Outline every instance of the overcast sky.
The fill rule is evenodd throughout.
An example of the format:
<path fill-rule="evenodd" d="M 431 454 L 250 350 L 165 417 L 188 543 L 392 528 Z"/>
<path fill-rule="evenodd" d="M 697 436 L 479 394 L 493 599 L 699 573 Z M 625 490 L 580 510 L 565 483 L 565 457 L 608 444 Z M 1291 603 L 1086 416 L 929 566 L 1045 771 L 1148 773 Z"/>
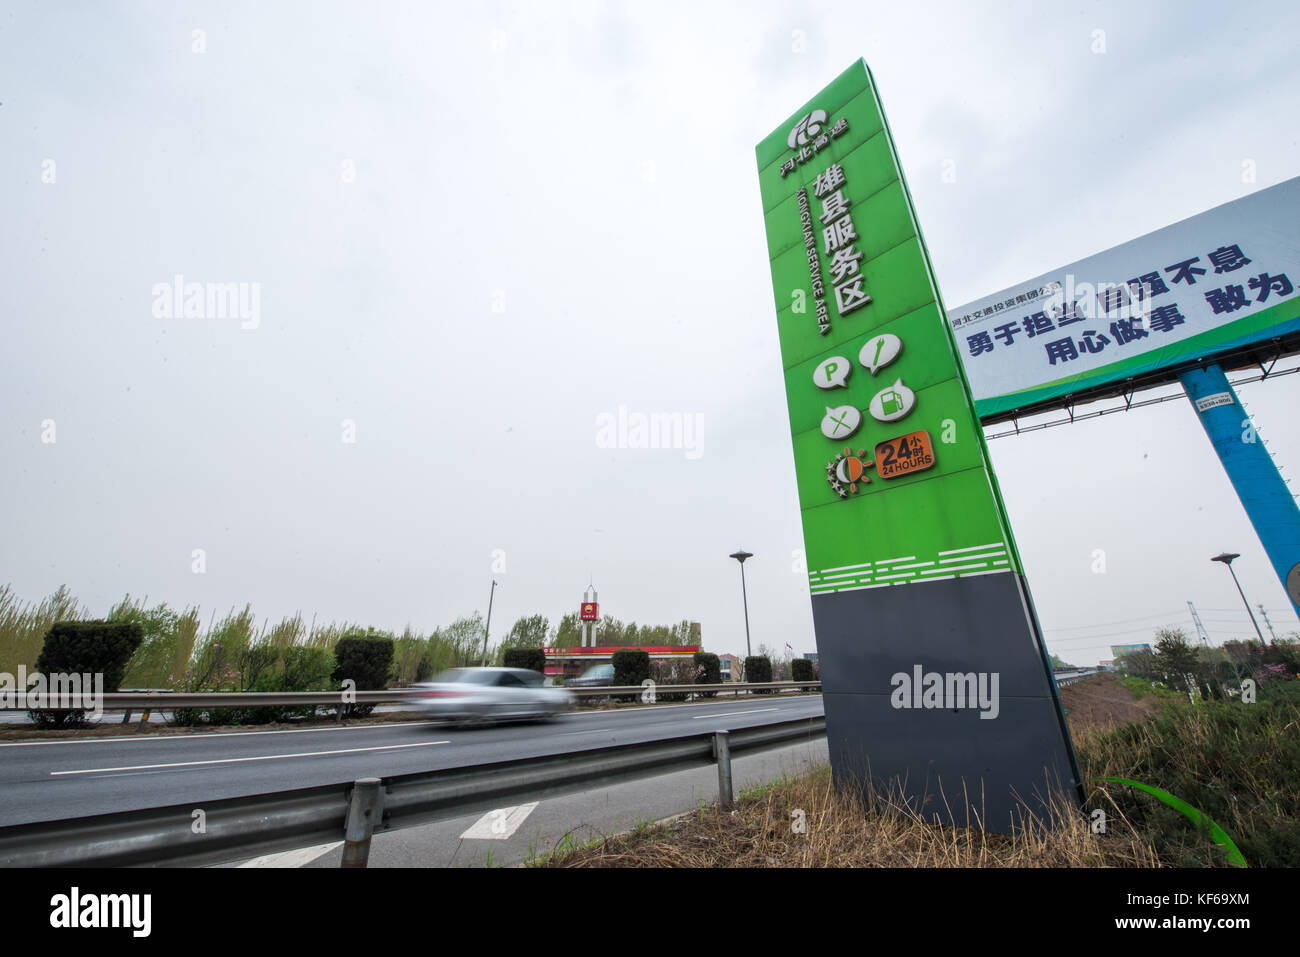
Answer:
<path fill-rule="evenodd" d="M 0 353 L 0 582 L 35 600 L 64 583 L 97 614 L 127 593 L 220 613 L 246 604 L 271 621 L 292 613 L 426 631 L 486 606 L 495 576 L 494 638 L 520 615 L 574 612 L 590 579 L 607 614 L 644 624 L 700 620 L 707 650 L 745 653 L 739 570 L 727 554 L 745 546 L 752 642 L 814 651 L 800 520 L 753 146 L 859 56 L 873 68 L 946 303 L 954 307 L 1300 173 L 1295 4 L 651 3 L 4 3 L 0 9 L 0 299 L 6 342 Z M 1279 635 L 1300 625 L 1189 403 L 1183 399 L 990 444 L 1049 649 L 1074 663 L 1095 663 L 1112 643 L 1144 641 L 1159 624 L 1192 626 L 1186 603 L 1194 600 L 1214 642 L 1253 633 L 1228 572 L 1208 557 L 1229 549 L 1249 601 L 1264 604 Z M 1285 477 L 1300 467 L 1300 374 L 1240 388 Z M 681 413 L 702 428 L 692 449 L 611 449 L 596 440 L 598 419 L 628 413 Z M 188 282 L 249 284 L 246 318 L 160 318 L 159 291 L 178 275 Z"/>

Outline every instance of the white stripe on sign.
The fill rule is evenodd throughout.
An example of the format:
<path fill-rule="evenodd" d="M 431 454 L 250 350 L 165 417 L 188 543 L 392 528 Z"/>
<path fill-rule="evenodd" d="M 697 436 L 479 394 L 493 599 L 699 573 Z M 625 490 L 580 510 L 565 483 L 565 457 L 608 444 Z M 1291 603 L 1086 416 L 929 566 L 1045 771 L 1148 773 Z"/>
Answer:
<path fill-rule="evenodd" d="M 240 868 L 301 868 L 328 852 L 340 846 L 344 842 L 336 841 L 328 843 L 264 856 L 245 861 L 237 866 Z"/>
<path fill-rule="evenodd" d="M 487 813 L 461 835 L 461 839 L 498 840 L 505 840 L 511 837 L 540 802 L 533 802 L 528 804 L 494 810 Z"/>

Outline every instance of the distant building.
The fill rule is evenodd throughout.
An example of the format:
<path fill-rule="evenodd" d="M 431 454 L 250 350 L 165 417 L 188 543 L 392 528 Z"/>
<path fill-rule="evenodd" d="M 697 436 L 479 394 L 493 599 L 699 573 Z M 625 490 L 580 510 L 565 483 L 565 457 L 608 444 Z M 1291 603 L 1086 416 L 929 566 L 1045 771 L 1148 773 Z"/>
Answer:
<path fill-rule="evenodd" d="M 579 676 L 592 665 L 610 663 L 615 652 L 621 650 L 642 650 L 648 653 L 651 661 L 665 661 L 690 660 L 699 649 L 697 645 L 669 646 L 628 645 L 624 646 L 607 646 L 562 648 L 546 647 L 542 649 L 545 656 L 544 674 L 557 678 L 567 678 Z"/>
<path fill-rule="evenodd" d="M 730 681 L 738 681 L 740 677 L 743 665 L 742 659 L 734 655 L 728 654 L 720 654 L 719 659 L 721 674 L 721 680 L 725 682 Z"/>

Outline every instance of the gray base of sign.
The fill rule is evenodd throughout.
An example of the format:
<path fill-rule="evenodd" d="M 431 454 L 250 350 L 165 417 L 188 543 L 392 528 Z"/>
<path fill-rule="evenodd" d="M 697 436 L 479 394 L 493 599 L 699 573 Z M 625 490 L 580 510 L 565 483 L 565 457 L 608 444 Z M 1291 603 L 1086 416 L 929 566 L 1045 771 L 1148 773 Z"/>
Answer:
<path fill-rule="evenodd" d="M 1039 637 L 1027 589 L 1018 574 L 1003 573 L 817 595 L 812 598 L 831 762 L 837 784 L 874 788 L 932 821 L 1008 833 L 1030 823 L 1050 821 L 1052 805 L 1081 807 L 1083 796 L 1077 764 L 1047 656 Z"/>

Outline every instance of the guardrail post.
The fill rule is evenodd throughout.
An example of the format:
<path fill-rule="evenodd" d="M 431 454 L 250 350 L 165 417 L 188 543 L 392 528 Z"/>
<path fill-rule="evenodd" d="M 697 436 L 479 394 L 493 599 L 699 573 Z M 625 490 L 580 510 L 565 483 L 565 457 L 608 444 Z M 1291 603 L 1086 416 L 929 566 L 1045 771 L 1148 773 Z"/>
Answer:
<path fill-rule="evenodd" d="M 729 732 L 725 730 L 714 731 L 713 741 L 714 745 L 714 754 L 718 767 L 719 793 L 719 806 L 723 809 L 728 809 L 734 804 L 733 795 L 731 765 L 729 749 Z"/>
<path fill-rule="evenodd" d="M 380 778 L 357 779 L 352 790 L 345 830 L 345 839 L 340 866 L 344 868 L 366 868 L 375 821 L 379 813 Z"/>

